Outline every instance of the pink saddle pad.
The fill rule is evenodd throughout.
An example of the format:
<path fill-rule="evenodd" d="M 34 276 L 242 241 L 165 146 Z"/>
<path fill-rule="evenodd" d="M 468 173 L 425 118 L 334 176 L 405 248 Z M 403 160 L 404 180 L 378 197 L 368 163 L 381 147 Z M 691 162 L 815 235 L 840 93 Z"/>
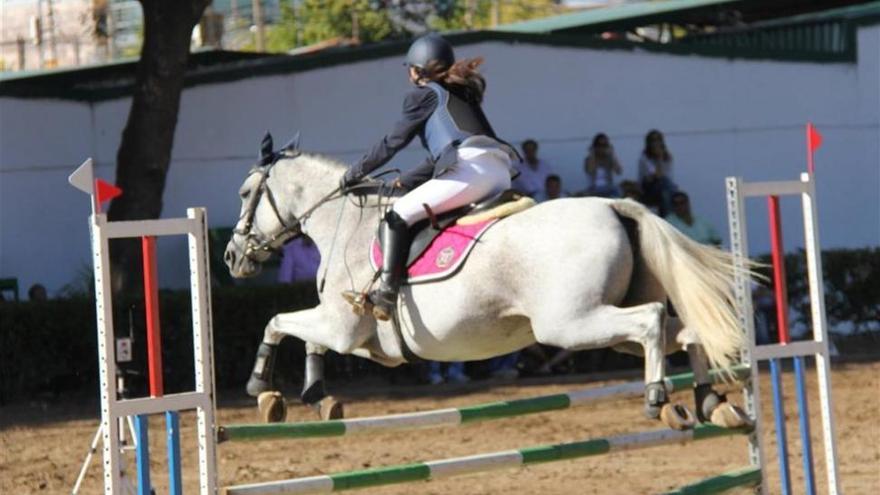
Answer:
<path fill-rule="evenodd" d="M 407 283 L 412 284 L 438 280 L 451 276 L 457 272 L 478 240 L 484 232 L 498 220 L 497 218 L 470 225 L 451 225 L 443 230 L 409 266 Z M 380 269 L 383 263 L 381 247 L 378 239 L 374 238 L 371 247 L 371 263 L 376 270 Z"/>

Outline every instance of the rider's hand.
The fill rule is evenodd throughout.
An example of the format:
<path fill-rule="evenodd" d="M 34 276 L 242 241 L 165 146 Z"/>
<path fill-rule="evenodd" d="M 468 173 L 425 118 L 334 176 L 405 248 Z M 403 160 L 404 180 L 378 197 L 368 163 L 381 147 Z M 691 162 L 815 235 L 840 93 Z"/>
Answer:
<path fill-rule="evenodd" d="M 340 182 L 340 188 L 344 190 L 349 188 L 357 183 L 361 182 L 362 178 L 351 167 L 343 176 Z"/>

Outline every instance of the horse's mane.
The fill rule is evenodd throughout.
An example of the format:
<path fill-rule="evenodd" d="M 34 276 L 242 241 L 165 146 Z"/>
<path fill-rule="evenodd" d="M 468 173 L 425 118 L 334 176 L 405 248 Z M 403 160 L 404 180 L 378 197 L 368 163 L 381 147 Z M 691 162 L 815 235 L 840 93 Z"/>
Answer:
<path fill-rule="evenodd" d="M 304 152 L 294 157 L 283 158 L 279 161 L 279 165 L 283 163 L 287 166 L 293 166 L 299 160 L 307 160 L 309 164 L 310 173 L 319 175 L 323 175 L 330 172 L 340 172 L 345 170 L 350 166 L 333 157 L 318 153 Z M 351 191 L 348 195 L 353 198 L 362 198 L 354 203 L 361 207 L 367 207 L 386 206 L 402 191 L 397 191 L 397 194 L 389 196 L 390 190 L 387 186 L 383 186 L 381 182 L 377 182 L 374 184 L 366 184 Z"/>
<path fill-rule="evenodd" d="M 330 156 L 318 153 L 303 152 L 293 157 L 287 157 L 280 159 L 289 165 L 301 159 L 305 159 L 317 164 L 331 171 L 336 171 L 348 168 L 348 165 Z"/>

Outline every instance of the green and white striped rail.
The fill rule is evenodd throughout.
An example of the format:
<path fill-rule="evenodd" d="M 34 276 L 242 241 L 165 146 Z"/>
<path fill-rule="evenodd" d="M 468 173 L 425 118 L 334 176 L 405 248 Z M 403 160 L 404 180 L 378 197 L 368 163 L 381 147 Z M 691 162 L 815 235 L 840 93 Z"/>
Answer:
<path fill-rule="evenodd" d="M 338 420 L 291 423 L 229 425 L 218 428 L 218 441 L 258 440 L 283 438 L 292 439 L 339 436 L 362 433 L 372 433 L 440 426 L 459 426 L 473 422 L 494 420 L 523 415 L 559 410 L 591 404 L 605 400 L 643 396 L 644 382 L 629 382 L 616 385 L 508 401 L 501 401 L 457 408 L 450 408 L 410 413 Z M 666 377 L 667 391 L 678 391 L 691 388 L 693 384 L 692 372 Z M 741 380 L 748 376 L 748 367 L 738 367 L 733 370 L 736 379 Z M 717 382 L 722 380 L 720 372 L 712 372 L 712 378 Z"/>
<path fill-rule="evenodd" d="M 741 487 L 756 486 L 761 483 L 761 472 L 759 468 L 755 467 L 750 467 L 728 472 L 718 476 L 708 478 L 667 493 L 666 495 L 704 495 L 721 493 L 734 488 Z"/>
<path fill-rule="evenodd" d="M 492 470 L 599 455 L 617 451 L 638 449 L 748 433 L 748 430 L 731 430 L 709 425 L 702 425 L 691 431 L 659 430 L 569 443 L 555 444 L 434 461 L 400 465 L 286 480 L 226 487 L 222 493 L 229 495 L 314 494 L 356 489 L 423 480 L 432 480 Z"/>

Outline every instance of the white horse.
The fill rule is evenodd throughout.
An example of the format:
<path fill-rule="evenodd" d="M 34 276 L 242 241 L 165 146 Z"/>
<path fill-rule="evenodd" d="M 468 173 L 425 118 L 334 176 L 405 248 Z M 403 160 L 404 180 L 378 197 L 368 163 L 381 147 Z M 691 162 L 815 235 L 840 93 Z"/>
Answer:
<path fill-rule="evenodd" d="M 284 337 L 293 336 L 306 341 L 307 357 L 303 401 L 312 404 L 324 398 L 322 354 L 328 349 L 367 358 L 391 367 L 416 357 L 438 361 L 480 360 L 516 351 L 537 342 L 575 351 L 613 346 L 645 355 L 646 413 L 676 428 L 692 426 L 694 417 L 682 406 L 670 407 L 663 382 L 665 354 L 686 347 L 703 393 L 697 405 L 699 418 L 737 427 L 744 420 L 738 408 L 716 408 L 725 398 L 712 392 L 705 362 L 727 369 L 736 361 L 744 339 L 731 305 L 733 266 L 728 253 L 693 242 L 641 205 L 630 200 L 562 199 L 546 202 L 499 221 L 484 234 L 456 275 L 441 281 L 402 287 L 398 307 L 399 326 L 355 314 L 340 293 L 368 285 L 374 274 L 367 255 L 382 210 L 376 196 L 340 195 L 338 186 L 347 166 L 327 158 L 289 149 L 273 162 L 253 168 L 241 187 L 242 213 L 226 250 L 225 261 L 233 277 L 253 276 L 264 261 L 288 239 L 302 233 L 313 239 L 322 257 L 318 275 L 324 276 L 318 307 L 275 316 L 267 325 L 248 390 L 253 395 L 270 390 L 275 348 Z M 673 304 L 678 317 L 667 314 L 667 300 Z M 278 412 L 273 402 L 267 420 Z"/>

